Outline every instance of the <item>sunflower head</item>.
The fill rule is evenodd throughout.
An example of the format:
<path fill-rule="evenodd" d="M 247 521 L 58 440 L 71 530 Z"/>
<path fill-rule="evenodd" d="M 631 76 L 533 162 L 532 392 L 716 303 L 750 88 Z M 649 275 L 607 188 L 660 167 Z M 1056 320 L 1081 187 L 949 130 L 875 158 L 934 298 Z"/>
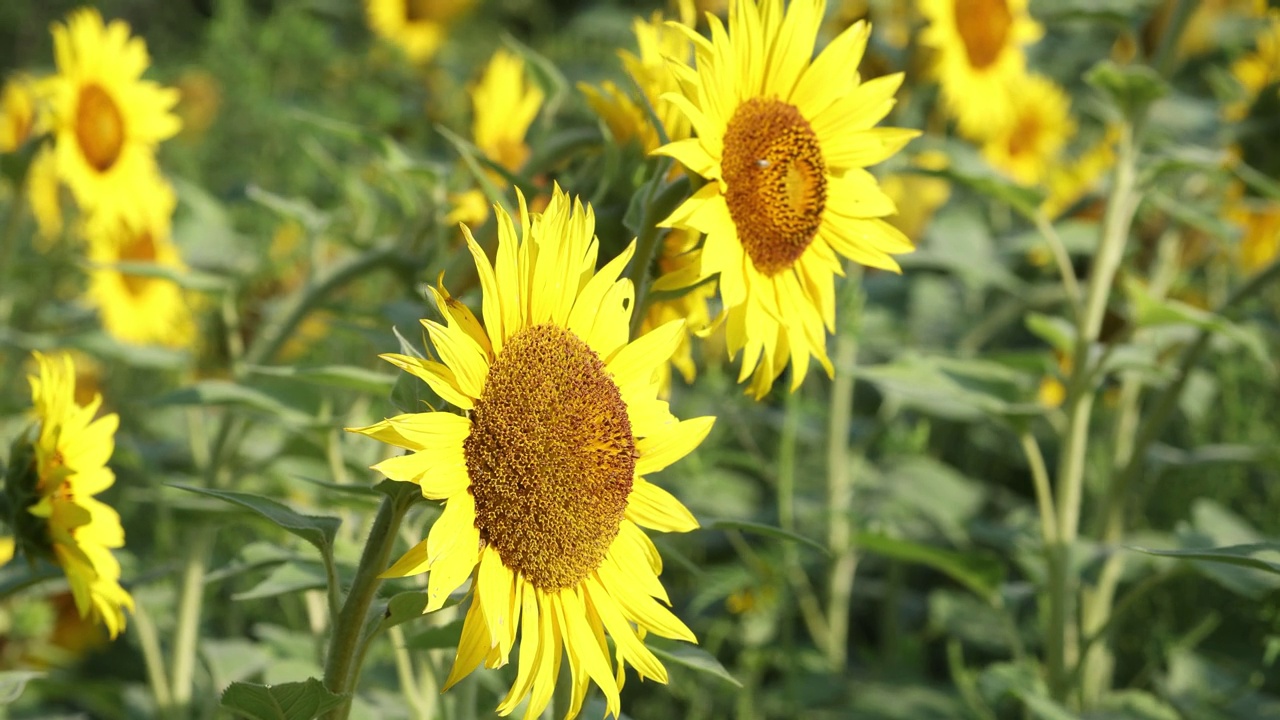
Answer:
<path fill-rule="evenodd" d="M 366 15 L 369 26 L 376 34 L 400 47 L 412 61 L 424 64 L 435 56 L 447 35 L 449 25 L 459 16 L 475 4 L 475 0 L 365 0 Z"/>
<path fill-rule="evenodd" d="M 178 272 L 186 269 L 170 236 L 171 218 L 176 202 L 172 188 L 160 177 L 152 177 L 149 193 L 156 199 L 134 220 L 106 214 L 94 214 L 85 224 L 89 259 L 93 266 L 86 298 L 90 304 L 98 308 L 104 329 L 115 338 L 129 344 L 156 344 L 174 348 L 188 346 L 194 338 L 194 322 L 183 289 L 171 279 L 138 273 L 116 267 L 120 263 L 148 264 Z"/>
<path fill-rule="evenodd" d="M 181 124 L 172 109 L 179 99 L 177 91 L 140 78 L 150 62 L 142 38 L 130 37 L 128 25 L 117 19 L 106 25 L 96 10 L 84 8 L 71 13 L 65 23 L 52 25 L 58 71 L 52 82 L 52 107 L 55 125 L 58 173 L 71 189 L 81 207 L 92 212 L 136 217 L 154 198 L 148 194 L 148 177 L 156 172 L 154 155 L 157 143 L 176 134 Z"/>
<path fill-rule="evenodd" d="M 921 37 L 921 42 L 935 50 L 934 71 L 940 82 L 945 105 L 963 134 L 974 139 L 983 139 L 996 128 L 1004 128 L 1011 123 L 1013 97 L 1006 85 L 1026 72 L 1024 47 L 1038 40 L 1043 33 L 1041 26 L 1032 19 L 1027 10 L 1027 0 L 922 0 L 920 9 L 930 24 Z"/>
<path fill-rule="evenodd" d="M 811 59 L 826 3 L 807 0 L 783 8 L 782 0 L 735 0 L 730 4 L 728 27 L 712 15 L 710 41 L 683 29 L 697 49 L 694 65 L 674 66 L 681 92 L 666 97 L 687 116 L 697 137 L 673 142 L 655 152 L 673 157 L 707 182 L 663 224 L 706 234 L 699 262 L 701 277 L 718 276 L 730 353 L 744 352 L 740 381 L 752 377 L 751 392 L 761 398 L 790 363 L 793 389 L 803 381 L 811 356 L 832 372 L 825 350 L 826 332 L 834 329 L 834 277 L 843 273 L 841 256 L 862 264 L 897 271 L 892 255 L 913 250 L 910 240 L 884 220 L 896 207 L 865 168 L 889 158 L 919 133 L 913 130 L 874 127 L 891 111 L 903 75 L 890 75 L 863 83 L 850 69 L 859 66 L 871 30 L 866 23 L 856 23 L 833 40 L 816 59 Z"/>
<path fill-rule="evenodd" d="M 1070 114 L 1070 98 L 1065 91 L 1048 78 L 1037 75 L 1027 75 L 1012 83 L 1012 121 L 989 138 L 983 146 L 983 154 L 992 165 L 1023 185 L 1039 185 L 1057 165 L 1059 156 L 1066 143 L 1075 133 L 1075 124 Z"/>
<path fill-rule="evenodd" d="M 102 401 L 99 395 L 83 406 L 75 399 L 76 375 L 71 355 L 47 356 L 36 352 L 37 373 L 29 377 L 32 389 L 34 424 L 14 442 L 4 485 L 9 527 L 15 534 L 3 542 L 6 560 L 18 549 L 31 560 L 44 559 L 60 565 L 66 574 L 80 615 L 103 624 L 113 638 L 125 627 L 125 609 L 132 609 L 132 598 L 119 584 L 120 567 L 110 550 L 123 546 L 124 536 L 116 510 L 92 497 L 114 484 L 114 473 L 105 465 L 114 448 L 114 435 L 119 419 L 113 414 L 97 417 Z"/>
<path fill-rule="evenodd" d="M 497 710 L 505 716 L 528 697 L 527 715 L 538 716 L 549 702 L 563 655 L 567 655 L 573 679 L 571 717 L 577 714 L 591 682 L 603 689 L 609 710 L 617 716 L 623 667 L 630 664 L 642 676 L 666 682 L 666 670 L 642 641 L 645 632 L 692 641 L 694 636 L 664 605 L 660 557 L 641 528 L 686 532 L 698 524 L 678 500 L 646 478 L 695 449 L 711 428 L 712 418 L 677 421 L 658 395 L 662 368 L 679 344 L 683 321 L 668 323 L 631 342 L 628 329 L 635 295 L 629 281 L 618 278 L 634 252 L 634 244 L 597 271 L 593 213 L 555 188 L 544 214 L 530 215 L 521 196 L 520 227 L 498 207 L 499 246 L 493 264 L 463 226 L 484 295 L 480 319 L 441 287 L 430 290 L 445 324 L 423 320 L 438 361 L 389 354 L 383 357 L 418 377 L 463 414 L 447 411 L 401 415 L 355 431 L 411 451 L 374 466 L 390 479 L 418 484 L 426 498 L 445 501 L 444 511 L 427 536 L 384 573 L 385 578 L 429 572 L 427 611 L 438 609 L 469 578 L 474 591 L 448 687 L 483 663 L 489 668 L 505 664 L 520 634 L 519 666 L 515 683 Z M 605 633 L 613 638 L 618 666 L 612 666 Z"/>
<path fill-rule="evenodd" d="M 525 135 L 541 108 L 545 96 L 541 88 L 526 78 L 524 57 L 500 48 L 492 56 L 480 80 L 471 91 L 474 118 L 473 133 L 476 146 L 482 150 L 489 159 L 511 172 L 518 171 L 528 157 L 529 149 L 525 142 Z"/>
<path fill-rule="evenodd" d="M 31 79 L 22 75 L 16 75 L 8 80 L 0 91 L 0 153 L 12 152 L 23 146 L 34 134 L 37 109 L 35 90 Z"/>

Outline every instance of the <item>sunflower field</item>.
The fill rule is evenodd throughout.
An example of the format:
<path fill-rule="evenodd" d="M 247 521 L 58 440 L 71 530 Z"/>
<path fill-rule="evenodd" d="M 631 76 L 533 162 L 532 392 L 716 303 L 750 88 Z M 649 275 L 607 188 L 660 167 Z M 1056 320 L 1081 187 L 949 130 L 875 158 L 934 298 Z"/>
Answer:
<path fill-rule="evenodd" d="M 0 20 L 0 719 L 470 720 L 509 715 L 538 719 L 1259 720 L 1280 714 L 1280 2 L 1261 0 L 188 0 L 3 0 Z"/>

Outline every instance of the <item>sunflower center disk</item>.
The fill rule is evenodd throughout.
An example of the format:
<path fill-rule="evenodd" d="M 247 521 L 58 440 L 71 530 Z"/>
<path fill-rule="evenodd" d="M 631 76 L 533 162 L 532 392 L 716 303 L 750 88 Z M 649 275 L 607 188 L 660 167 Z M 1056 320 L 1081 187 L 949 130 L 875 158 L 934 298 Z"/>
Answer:
<path fill-rule="evenodd" d="M 789 268 L 801 257 L 820 227 L 826 200 L 825 164 L 818 139 L 812 128 L 796 107 L 777 100 L 751 99 L 740 105 L 729 121 L 725 134 L 721 170 L 726 186 L 725 199 L 743 248 L 758 271 L 768 277 Z"/>
<path fill-rule="evenodd" d="M 130 234 L 121 249 L 119 258 L 120 262 L 154 263 L 156 259 L 156 247 L 149 231 L 136 234 Z M 122 278 L 127 290 L 134 296 L 141 295 L 149 279 L 144 276 L 123 273 Z"/>
<path fill-rule="evenodd" d="M 547 592 L 576 585 L 600 565 L 619 530 L 634 476 L 637 449 L 625 405 L 619 390 L 597 354 L 580 338 L 560 326 L 545 324 L 528 328 L 509 338 L 488 372 L 482 394 L 472 413 L 472 429 L 463 447 L 476 508 L 476 526 L 485 540 L 498 551 L 505 566 L 524 575 L 526 581 Z"/>
<path fill-rule="evenodd" d="M 963 41 L 971 66 L 977 69 L 984 69 L 994 64 L 1007 41 L 1013 21 L 1012 15 L 1005 0 L 955 0 L 954 11 L 957 31 Z"/>
<path fill-rule="evenodd" d="M 80 92 L 75 124 L 75 131 L 79 145 L 88 163 L 98 172 L 105 172 L 117 161 L 122 150 L 125 138 L 123 117 L 115 102 L 103 88 L 95 84 L 85 86 Z"/>

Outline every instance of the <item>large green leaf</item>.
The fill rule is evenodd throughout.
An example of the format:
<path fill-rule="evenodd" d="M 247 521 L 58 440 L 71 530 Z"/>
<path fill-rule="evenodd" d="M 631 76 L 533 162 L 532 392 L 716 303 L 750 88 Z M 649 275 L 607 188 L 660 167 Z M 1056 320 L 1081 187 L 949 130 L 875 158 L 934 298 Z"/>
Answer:
<path fill-rule="evenodd" d="M 862 550 L 905 562 L 921 564 L 942 572 L 984 599 L 991 600 L 996 597 L 1004 574 L 1003 568 L 997 558 L 975 551 L 961 552 L 891 537 L 881 534 L 865 532 L 857 534 L 856 544 Z"/>
<path fill-rule="evenodd" d="M 646 644 L 652 652 L 662 660 L 689 668 L 718 678 L 738 688 L 743 688 L 742 683 L 732 676 L 715 657 L 696 646 L 658 637 L 651 636 L 646 640 Z"/>
<path fill-rule="evenodd" d="M 264 578 L 251 589 L 231 595 L 232 600 L 241 601 L 286 595 L 306 590 L 324 588 L 327 584 L 327 579 L 322 569 L 315 564 L 287 562 L 277 566 Z"/>
<path fill-rule="evenodd" d="M 250 510 L 267 519 L 283 529 L 311 543 L 323 552 L 332 547 L 333 539 L 342 520 L 334 517 L 305 515 L 297 512 L 277 501 L 251 494 L 170 483 L 172 487 L 217 498 Z"/>
<path fill-rule="evenodd" d="M 1280 575 L 1280 542 L 1263 542 L 1214 548 L 1198 549 L 1191 548 L 1185 549 L 1157 550 L 1130 545 L 1129 549 L 1155 556 L 1175 557 L 1179 559 L 1205 561 L 1253 569 Z M 1256 556 L 1262 553 L 1276 554 L 1277 561 L 1267 560 Z"/>
<path fill-rule="evenodd" d="M 295 379 L 304 382 L 325 387 L 356 390 L 362 392 L 382 396 L 389 394 L 393 388 L 399 374 L 380 373 L 369 369 L 356 366 L 335 365 L 305 368 L 293 366 L 251 366 L 245 369 L 255 374 Z"/>
<path fill-rule="evenodd" d="M 341 705 L 346 697 L 332 693 L 317 679 L 309 678 L 304 682 L 284 683 L 270 686 L 243 682 L 232 683 L 223 693 L 220 706 L 234 713 L 255 720 L 310 720 Z"/>
<path fill-rule="evenodd" d="M 405 591 L 392 596 L 388 601 L 381 620 L 374 632 L 381 632 L 393 627 L 422 617 L 428 602 L 428 594 L 424 591 Z M 456 605 L 461 601 L 461 597 L 448 599 L 441 609 Z"/>

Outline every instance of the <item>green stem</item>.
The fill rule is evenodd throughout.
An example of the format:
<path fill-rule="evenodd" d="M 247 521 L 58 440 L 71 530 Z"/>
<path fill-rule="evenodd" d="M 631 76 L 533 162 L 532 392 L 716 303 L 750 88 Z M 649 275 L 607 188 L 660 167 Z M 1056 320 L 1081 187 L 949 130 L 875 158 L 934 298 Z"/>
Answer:
<path fill-rule="evenodd" d="M 288 300 L 285 310 L 275 316 L 244 354 L 245 363 L 252 365 L 268 362 L 287 341 L 295 328 L 314 307 L 340 287 L 365 274 L 380 267 L 393 265 L 400 256 L 397 246 L 390 246 L 371 249 L 338 265 L 322 278 L 301 289 Z"/>
<path fill-rule="evenodd" d="M 651 269 L 668 229 L 658 225 L 671 215 L 688 194 L 688 183 L 683 179 L 661 185 L 651 190 L 646 200 L 641 231 L 636 242 L 636 253 L 626 274 L 633 284 L 635 295 L 631 324 L 631 333 L 633 338 L 640 328 L 647 312 L 648 294 L 653 281 Z M 664 163 L 659 169 L 664 177 Z"/>
<path fill-rule="evenodd" d="M 379 576 L 386 568 L 400 524 L 413 499 L 401 494 L 402 499 L 384 498 L 363 551 L 354 580 L 331 633 L 324 675 L 324 685 L 333 693 L 347 696 L 343 704 L 334 709 L 328 716 L 332 720 L 345 720 L 350 712 L 352 695 L 356 678 L 360 670 L 358 649 L 364 635 L 370 609 L 381 581 Z"/>
<path fill-rule="evenodd" d="M 135 596 L 134 625 L 143 655 L 149 685 L 161 717 L 170 717 L 174 710 L 173 700 L 164 669 L 164 659 L 155 625 L 144 605 Z"/>
<path fill-rule="evenodd" d="M 1073 574 L 1070 553 L 1078 535 L 1091 415 L 1096 393 L 1089 353 L 1098 339 L 1113 282 L 1120 265 L 1139 198 L 1136 188 L 1137 131 L 1133 125 L 1122 126 L 1115 173 L 1098 248 L 1094 255 L 1083 312 L 1079 319 L 1072 375 L 1066 404 L 1067 424 L 1057 475 L 1056 502 L 1058 543 L 1052 548 L 1049 630 L 1054 636 L 1048 643 L 1053 650 L 1048 659 L 1049 686 L 1053 697 L 1061 702 L 1072 692 L 1067 683 L 1069 670 L 1078 660 L 1078 629 L 1074 620 L 1078 580 Z"/>
<path fill-rule="evenodd" d="M 179 603 L 176 624 L 172 665 L 172 694 L 174 706 L 178 708 L 187 708 L 192 701 L 196 659 L 207 557 L 213 543 L 214 531 L 204 526 L 196 529 L 189 546 L 179 591 Z"/>
<path fill-rule="evenodd" d="M 405 644 L 403 630 L 399 625 L 389 629 L 388 633 L 393 649 L 398 680 L 405 700 L 410 709 L 415 720 L 430 720 L 432 715 L 423 696 L 410 654 Z"/>
<path fill-rule="evenodd" d="M 830 574 L 827 621 L 829 642 L 826 649 L 829 663 L 839 673 L 847 666 L 847 642 L 850 609 L 858 559 L 852 531 L 853 471 L 849 454 L 849 435 L 852 415 L 858 342 L 851 326 L 836 336 L 833 385 L 831 391 L 828 424 L 827 461 L 829 520 L 827 544 L 833 558 Z M 856 318 L 848 318 L 852 324 Z"/>

